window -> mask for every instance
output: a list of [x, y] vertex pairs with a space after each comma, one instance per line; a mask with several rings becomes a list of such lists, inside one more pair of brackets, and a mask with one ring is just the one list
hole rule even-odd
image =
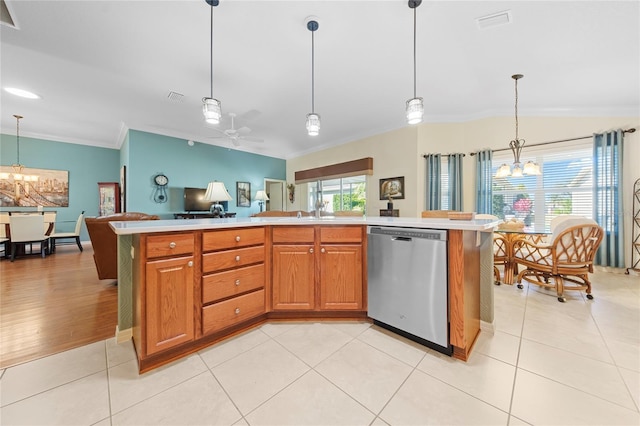
[[321, 209], [326, 212], [344, 211], [353, 210], [365, 211], [366, 203], [366, 176], [363, 175], [341, 178], [321, 180], [316, 183], [309, 183], [309, 206], [315, 211], [316, 202], [317, 198], [321, 200]]
[[440, 173], [440, 210], [450, 210], [449, 177], [448, 166], [449, 160], [449, 156], [444, 154], [441, 158]]
[[[493, 178], [493, 214], [504, 219], [515, 218], [524, 222], [526, 226], [532, 226], [538, 229], [548, 229], [552, 218], [561, 214], [575, 214], [592, 218], [593, 192], [593, 180], [592, 173], [593, 163], [592, 140], [582, 140], [535, 147], [524, 147], [521, 158], [523, 164], [529, 160], [536, 161], [541, 166], [542, 174], [538, 176], [531, 176], [499, 178]], [[503, 163], [512, 164], [514, 154], [509, 150], [494, 153], [492, 165], [494, 177], [497, 170]]]

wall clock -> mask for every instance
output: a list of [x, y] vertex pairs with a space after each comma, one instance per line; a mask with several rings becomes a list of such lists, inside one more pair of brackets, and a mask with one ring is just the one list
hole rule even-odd
[[164, 203], [168, 201], [166, 190], [169, 181], [166, 175], [160, 173], [154, 176], [154, 182], [156, 186], [155, 192], [153, 198], [156, 203]]

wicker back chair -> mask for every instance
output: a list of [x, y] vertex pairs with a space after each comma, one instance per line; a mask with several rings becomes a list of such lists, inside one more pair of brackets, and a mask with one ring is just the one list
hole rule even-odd
[[[507, 239], [501, 234], [494, 233], [493, 236], [494, 272], [495, 279], [494, 284], [498, 285], [501, 284], [501, 275], [498, 266], [502, 266], [504, 271], [508, 267], [509, 259], [509, 245]], [[485, 219], [498, 220], [500, 217], [490, 214], [476, 214], [475, 219]]]
[[513, 245], [514, 261], [526, 268], [518, 274], [516, 281], [519, 288], [523, 288], [521, 283], [523, 278], [532, 283], [547, 288], [555, 288], [559, 302], [565, 302], [564, 290], [586, 290], [587, 298], [593, 299], [588, 273], [593, 273], [593, 261], [597, 250], [603, 238], [603, 230], [593, 220], [582, 218], [572, 218], [564, 221], [557, 226], [548, 242], [534, 243], [523, 239], [515, 241]]

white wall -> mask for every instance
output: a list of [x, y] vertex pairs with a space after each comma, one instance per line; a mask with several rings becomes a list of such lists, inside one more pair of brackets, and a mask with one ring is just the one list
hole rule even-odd
[[[400, 216], [415, 217], [419, 209], [418, 204], [419, 200], [415, 195], [419, 189], [417, 188], [418, 176], [418, 163], [415, 159], [417, 148], [418, 127], [409, 127], [378, 135], [293, 159], [287, 161], [287, 183], [295, 182], [295, 172], [368, 157], [373, 157], [374, 174], [367, 177], [367, 216], [379, 216], [379, 209], [386, 209], [387, 200], [379, 200], [379, 179], [405, 176], [405, 199], [394, 200], [394, 208], [400, 210]], [[307, 204], [307, 185], [296, 185], [295, 204], [288, 203], [288, 210], [312, 210]]]

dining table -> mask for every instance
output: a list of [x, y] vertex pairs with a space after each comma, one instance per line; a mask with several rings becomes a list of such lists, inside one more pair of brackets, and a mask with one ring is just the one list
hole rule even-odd
[[503, 284], [514, 285], [514, 278], [518, 273], [518, 265], [515, 260], [514, 245], [517, 240], [526, 240], [534, 244], [539, 244], [545, 241], [547, 237], [552, 233], [550, 229], [546, 228], [526, 227], [498, 227], [493, 231], [503, 237], [505, 241], [505, 249], [507, 257], [504, 268]]
[[[5, 246], [4, 255], [3, 257], [10, 257], [11, 253], [10, 249], [11, 245], [11, 235], [9, 221], [9, 215], [32, 215], [39, 214], [44, 216], [45, 229], [44, 230], [45, 235], [48, 236], [52, 233], [55, 227], [57, 212], [48, 210], [46, 211], [14, 211], [0, 211], [0, 227], [3, 227], [0, 231], [0, 239], [6, 239], [4, 242]], [[18, 249], [18, 253], [22, 254], [24, 250], [24, 246]]]

